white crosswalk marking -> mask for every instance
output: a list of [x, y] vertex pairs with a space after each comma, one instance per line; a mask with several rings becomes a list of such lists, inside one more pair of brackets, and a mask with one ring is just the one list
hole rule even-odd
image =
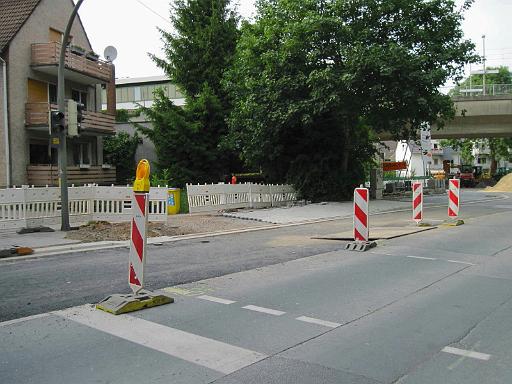
[[54, 312], [52, 313], [92, 328], [167, 354], [208, 368], [225, 374], [229, 374], [268, 357], [263, 354], [190, 333], [138, 318], [126, 315], [114, 316], [96, 309], [89, 305]]

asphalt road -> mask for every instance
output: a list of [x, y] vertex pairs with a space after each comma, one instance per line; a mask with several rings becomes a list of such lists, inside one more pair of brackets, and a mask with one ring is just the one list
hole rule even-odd
[[[176, 300], [174, 304], [116, 317], [82, 306], [69, 309], [64, 308], [96, 301], [112, 292], [126, 292], [126, 249], [107, 250], [0, 263], [1, 317], [5, 320], [36, 314], [31, 320], [0, 323], [0, 375], [5, 383], [287, 383], [512, 383], [512, 326], [509, 319], [512, 314], [512, 199], [468, 204], [461, 211], [466, 224], [459, 227], [445, 227], [380, 242], [377, 248], [365, 253], [344, 251], [342, 242], [310, 238], [348, 230], [351, 223], [345, 220], [179, 242], [150, 247], [147, 278], [152, 289], [168, 287]], [[371, 217], [373, 226], [405, 226], [411, 214], [401, 212]], [[445, 208], [430, 208], [425, 212], [428, 219], [442, 218], [446, 213]]]
[[[181, 241], [148, 246], [145, 284], [148, 289], [157, 289], [214, 277], [343, 249], [346, 242], [312, 239], [316, 237], [351, 231], [352, 219], [343, 219], [313, 224]], [[96, 303], [112, 293], [131, 293], [127, 283], [127, 269], [128, 247], [102, 250], [72, 253], [21, 260], [0, 261], [0, 291], [4, 293], [0, 307], [0, 322], [86, 303]], [[409, 212], [397, 212], [389, 214], [371, 216], [371, 227], [401, 226], [408, 227], [413, 226]], [[497, 212], [489, 204], [468, 205], [464, 209], [466, 218]], [[446, 208], [428, 208], [427, 219], [445, 219]]]

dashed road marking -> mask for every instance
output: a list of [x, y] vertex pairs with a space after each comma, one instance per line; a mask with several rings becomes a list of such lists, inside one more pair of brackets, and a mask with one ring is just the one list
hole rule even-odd
[[405, 256], [408, 258], [420, 259], [427, 260], [439, 260], [436, 258], [427, 257], [415, 256]]
[[467, 350], [451, 347], [447, 346], [442, 349], [442, 352], [444, 352], [456, 355], [473, 358], [475, 359], [482, 360], [486, 361], [490, 359], [491, 355], [483, 353]]
[[314, 318], [304, 316], [296, 317], [296, 321], [297, 320], [305, 322], [324, 326], [332, 328], [336, 328], [342, 325], [339, 323], [332, 322]]
[[53, 312], [53, 314], [120, 338], [169, 355], [225, 374], [229, 374], [266, 358], [266, 355], [253, 351], [169, 327], [139, 318], [126, 315], [114, 316], [95, 309], [88, 305]]
[[227, 305], [232, 304], [237, 302], [235, 301], [229, 300], [221, 298], [211, 296], [207, 295], [196, 296], [199, 299], [205, 300], [213, 302]]
[[242, 307], [242, 308], [258, 312], [260, 312], [276, 316], [280, 316], [286, 313], [286, 312], [281, 311], [267, 308], [251, 305], [249, 305]]
[[474, 266], [477, 264], [466, 262], [454, 260], [444, 260], [444, 261], [452, 263], [462, 264], [467, 265]]

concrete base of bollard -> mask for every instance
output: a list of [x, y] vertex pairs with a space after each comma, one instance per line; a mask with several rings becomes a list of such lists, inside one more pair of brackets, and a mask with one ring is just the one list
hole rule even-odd
[[448, 227], [459, 226], [465, 224], [463, 220], [462, 219], [458, 219], [456, 220], [447, 222], [442, 225], [445, 226], [450, 226]]
[[155, 293], [150, 291], [143, 290], [136, 294], [114, 294], [106, 298], [97, 304], [96, 308], [115, 315], [131, 312], [175, 302], [173, 298], [162, 294]]
[[363, 252], [368, 250], [377, 246], [377, 243], [374, 241], [366, 241], [368, 242], [360, 241], [355, 241], [346, 244], [345, 249], [350, 251], [354, 251]]

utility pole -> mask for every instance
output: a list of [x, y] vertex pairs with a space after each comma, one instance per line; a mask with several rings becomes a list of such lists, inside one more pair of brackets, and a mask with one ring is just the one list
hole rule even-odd
[[485, 46], [485, 35], [482, 35], [483, 43], [483, 94], [485, 97], [486, 93], [486, 82], [485, 84], [486, 76], [486, 65]]
[[[59, 132], [59, 153], [58, 157], [59, 163], [59, 175], [61, 194], [61, 231], [66, 231], [70, 230], [69, 215], [68, 190], [67, 179], [67, 129], [65, 125]], [[65, 114], [65, 93], [64, 68], [65, 54], [67, 50], [69, 36], [72, 25], [83, 0], [78, 0], [71, 14], [62, 39], [61, 50], [59, 58], [57, 88], [57, 98], [59, 111]]]

